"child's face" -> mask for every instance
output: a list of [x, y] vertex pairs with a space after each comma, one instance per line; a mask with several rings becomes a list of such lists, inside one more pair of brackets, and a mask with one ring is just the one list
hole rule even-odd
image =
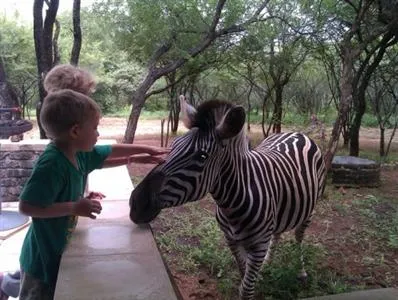
[[76, 131], [75, 140], [76, 147], [77, 147], [79, 151], [91, 151], [96, 143], [99, 135], [98, 130], [99, 119], [99, 115], [98, 114], [95, 116], [93, 116], [88, 119], [83, 124], [79, 125]]

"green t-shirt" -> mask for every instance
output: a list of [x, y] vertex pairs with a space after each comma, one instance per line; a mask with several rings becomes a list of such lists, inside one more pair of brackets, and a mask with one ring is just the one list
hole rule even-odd
[[[36, 163], [31, 176], [28, 180], [20, 196], [20, 201], [24, 201], [32, 205], [43, 207], [49, 206], [55, 203], [74, 201], [79, 200], [83, 196], [86, 178], [89, 173], [94, 170], [102, 167], [104, 161], [111, 152], [111, 146], [95, 146], [92, 152], [79, 152], [76, 156], [79, 169], [75, 167], [53, 143], [50, 143], [40, 157]], [[73, 216], [63, 216], [65, 217], [47, 218], [32, 218], [32, 222], [24, 240], [20, 257], [20, 263], [23, 271], [51, 285], [55, 285], [61, 256], [66, 246], [69, 237], [76, 225], [77, 217]]]

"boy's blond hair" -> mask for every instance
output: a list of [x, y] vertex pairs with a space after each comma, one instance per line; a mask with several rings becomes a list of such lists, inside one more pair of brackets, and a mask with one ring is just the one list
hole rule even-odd
[[99, 116], [101, 112], [99, 106], [94, 100], [87, 96], [69, 89], [50, 92], [44, 100], [40, 115], [40, 121], [48, 137], [52, 139], [58, 139], [62, 137], [76, 124], [82, 124], [90, 118], [90, 117]]
[[56, 66], [52, 69], [47, 74], [44, 81], [44, 87], [48, 94], [49, 93], [63, 89], [70, 89], [81, 93], [87, 95], [93, 94], [95, 87], [95, 81], [92, 75], [87, 71], [78, 67], [72, 65], [66, 64]]

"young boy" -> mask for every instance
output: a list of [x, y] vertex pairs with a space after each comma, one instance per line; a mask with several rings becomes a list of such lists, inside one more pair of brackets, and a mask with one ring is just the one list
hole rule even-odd
[[20, 196], [19, 209], [21, 213], [32, 217], [32, 222], [25, 238], [22, 249], [20, 259], [22, 274], [20, 296], [20, 300], [42, 300], [53, 299], [60, 260], [70, 235], [75, 227], [77, 216], [87, 217], [95, 219], [102, 209], [99, 201], [103, 196], [99, 193], [90, 193], [87, 197], [83, 197], [85, 183], [84, 179], [90, 172], [103, 166], [107, 160], [126, 157], [138, 152], [145, 152], [151, 155], [158, 155], [167, 152], [153, 147], [142, 146], [133, 148], [119, 144], [113, 145], [95, 146], [99, 135], [97, 129], [100, 117], [100, 110], [97, 104], [89, 97], [71, 90], [58, 90], [50, 93], [45, 99], [42, 107], [40, 119], [44, 129], [48, 136], [52, 140], [38, 160]]

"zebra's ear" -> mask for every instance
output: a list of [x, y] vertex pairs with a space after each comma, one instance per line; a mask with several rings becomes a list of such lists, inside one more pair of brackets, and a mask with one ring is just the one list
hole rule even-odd
[[221, 139], [226, 139], [231, 138], [237, 135], [242, 129], [245, 123], [245, 111], [243, 107], [241, 106], [234, 106], [226, 113], [223, 119], [218, 126], [217, 125], [216, 131], [218, 135]]
[[181, 110], [180, 111], [181, 115], [180, 116], [183, 123], [186, 128], [191, 129], [192, 127], [193, 121], [196, 114], [196, 110], [193, 106], [189, 105], [186, 101], [185, 96], [181, 95], [179, 96], [180, 102], [180, 106]]

